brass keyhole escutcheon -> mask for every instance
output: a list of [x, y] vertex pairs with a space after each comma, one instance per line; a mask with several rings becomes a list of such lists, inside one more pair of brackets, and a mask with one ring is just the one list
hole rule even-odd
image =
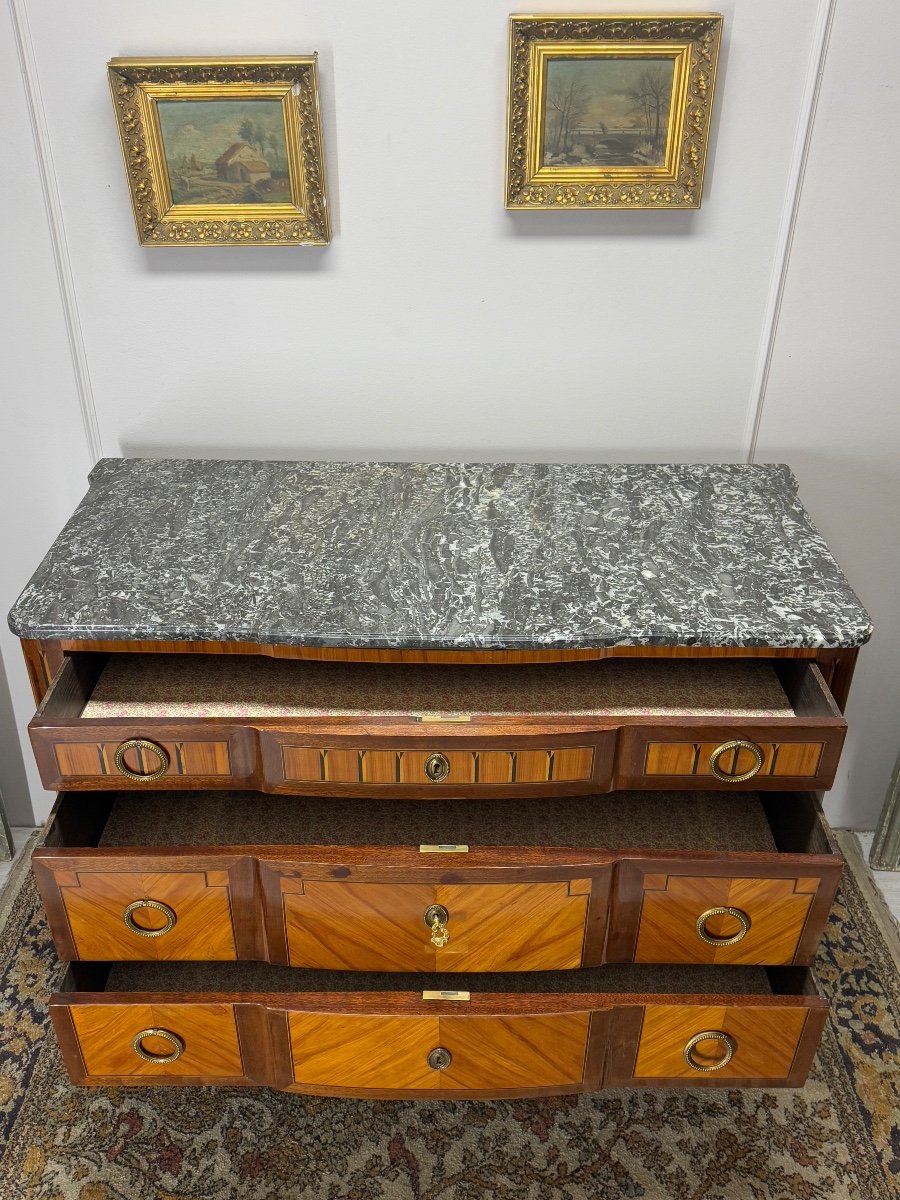
[[[747, 913], [738, 908], [727, 906], [719, 906], [708, 909], [698, 917], [696, 924], [696, 931], [701, 940], [714, 947], [723, 947], [733, 945], [741, 941], [749, 931], [752, 923]], [[731, 935], [718, 935], [708, 932], [707, 923], [713, 917], [730, 917], [740, 925], [738, 931]]]
[[[130, 931], [141, 937], [150, 938], [160, 937], [168, 933], [175, 925], [177, 918], [175, 911], [169, 906], [159, 901], [147, 898], [134, 901], [127, 905], [123, 912], [123, 921]], [[134, 914], [141, 910], [153, 910], [161, 913], [165, 919], [164, 925], [159, 928], [147, 928], [137, 923], [134, 919]]]
[[430, 943], [437, 948], [443, 948], [448, 943], [450, 936], [447, 926], [449, 919], [449, 912], [443, 905], [435, 904], [428, 907], [423, 916], [424, 922], [431, 930]]
[[450, 1051], [443, 1047], [436, 1047], [429, 1052], [426, 1059], [427, 1064], [429, 1068], [440, 1071], [448, 1068], [452, 1061], [452, 1055]]
[[[117, 771], [128, 779], [138, 782], [149, 782], [162, 777], [168, 769], [170, 764], [170, 758], [168, 752], [160, 745], [147, 739], [133, 738], [122, 742], [117, 748], [114, 755], [114, 761]], [[129, 750], [135, 749], [148, 752], [157, 759], [158, 765], [156, 769], [146, 773], [137, 772], [128, 767], [125, 757]]]
[[[709, 768], [714, 777], [723, 782], [730, 783], [738, 783], [745, 782], [752, 778], [761, 770], [764, 763], [764, 755], [762, 749], [755, 743], [746, 739], [734, 739], [721, 744], [712, 751], [709, 758]], [[739, 752], [743, 750], [748, 752], [754, 757], [754, 762], [750, 769], [738, 774], [730, 774], [720, 769], [719, 762], [723, 755], [731, 751]]]
[[[145, 1061], [157, 1064], [165, 1064], [173, 1062], [181, 1056], [185, 1049], [185, 1042], [177, 1034], [162, 1028], [148, 1028], [139, 1032], [132, 1041], [132, 1048], [139, 1057]], [[171, 1047], [171, 1051], [167, 1054], [152, 1053], [143, 1046], [144, 1040], [149, 1038], [155, 1038], [164, 1041]]]
[[424, 771], [429, 780], [433, 782], [441, 782], [447, 779], [450, 773], [450, 763], [446, 756], [440, 752], [436, 752], [427, 759], [424, 765]]
[[[720, 1070], [730, 1062], [737, 1048], [737, 1043], [730, 1035], [720, 1030], [709, 1030], [697, 1034], [690, 1038], [683, 1051], [685, 1061], [690, 1068], [696, 1071], [706, 1073]], [[701, 1043], [713, 1041], [721, 1043], [721, 1055], [716, 1059], [707, 1058], [705, 1054], [698, 1053], [698, 1049]]]

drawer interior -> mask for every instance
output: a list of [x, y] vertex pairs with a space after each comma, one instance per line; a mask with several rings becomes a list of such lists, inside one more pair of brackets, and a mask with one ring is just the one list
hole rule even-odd
[[774, 996], [810, 994], [816, 992], [807, 968], [692, 965], [686, 966], [627, 964], [563, 971], [495, 973], [440, 973], [418, 974], [308, 970], [255, 963], [134, 962], [126, 963], [70, 963], [61, 989], [65, 991], [152, 992], [259, 995], [266, 993], [333, 993], [338, 996], [363, 992], [389, 992], [422, 993], [423, 989], [439, 991], [465, 991], [490, 994], [615, 994], [657, 996], [670, 994], [727, 996], [732, 995]]
[[289, 661], [249, 655], [129, 654], [71, 655], [69, 673], [78, 679], [61, 689], [52, 712], [57, 716], [62, 702], [68, 714], [88, 719], [295, 718], [352, 718], [466, 714], [473, 717], [694, 717], [793, 720], [800, 716], [839, 716], [815, 667], [809, 663], [780, 660], [615, 659], [557, 664], [482, 665], [369, 664]]
[[432, 801], [326, 799], [238, 793], [199, 792], [187, 797], [178, 792], [136, 793], [89, 792], [61, 794], [44, 840], [47, 847], [239, 846], [244, 844], [282, 846], [408, 846], [467, 843], [472, 849], [481, 846], [566, 847], [600, 849], [636, 849], [819, 854], [836, 854], [814, 793], [803, 793], [625, 792], [571, 799], [539, 798], [517, 801], [514, 810], [482, 801], [448, 800], [437, 805]]

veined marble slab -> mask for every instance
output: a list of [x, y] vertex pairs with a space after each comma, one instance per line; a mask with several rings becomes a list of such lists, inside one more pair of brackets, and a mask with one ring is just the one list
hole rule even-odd
[[25, 638], [208, 640], [345, 647], [474, 648], [572, 648], [636, 645], [854, 647], [869, 640], [872, 624], [799, 499], [794, 474], [784, 465], [437, 464], [189, 460], [103, 459], [90, 474], [90, 489], [9, 614], [10, 629]]

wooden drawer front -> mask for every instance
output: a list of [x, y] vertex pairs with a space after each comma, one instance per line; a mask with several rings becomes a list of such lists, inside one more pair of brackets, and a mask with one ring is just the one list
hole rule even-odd
[[[168, 760], [164, 773], [155, 779], [133, 780], [119, 770], [115, 760], [117, 749], [128, 740], [143, 740], [147, 736], [138, 729], [124, 734], [115, 741], [101, 740], [57, 741], [44, 736], [45, 749], [48, 745], [57, 769], [59, 786], [66, 786], [84, 779], [95, 786], [98, 780], [111, 779], [117, 788], [145, 787], [149, 784], [158, 787], [171, 787], [177, 779], [227, 779], [233, 774], [229, 742], [225, 740], [172, 740], [151, 736], [150, 740], [162, 747]], [[154, 752], [138, 746], [127, 749], [123, 756], [123, 765], [137, 774], [151, 776], [157, 771], [161, 761]]]
[[[50, 1005], [68, 1070], [76, 1083], [103, 1084], [138, 1076], [145, 1083], [252, 1082], [294, 1091], [374, 1097], [508, 1096], [591, 1090], [606, 1086], [669, 1086], [802, 1085], [828, 1013], [810, 971], [736, 966], [592, 968], [528, 975], [481, 974], [470, 977], [471, 993], [459, 975], [411, 973], [373, 982], [372, 973], [272, 968], [265, 964], [132, 964], [74, 963]], [[165, 1029], [184, 1046], [173, 1063], [146, 1063], [133, 1049], [137, 1034]], [[716, 1062], [725, 1038], [731, 1045], [733, 1062]], [[684, 1059], [690, 1039], [696, 1039], [694, 1067]], [[168, 1044], [152, 1042], [143, 1048], [165, 1055]], [[699, 995], [681, 991], [696, 982]], [[712, 1031], [720, 1040], [696, 1037]], [[722, 1070], [694, 1070], [707, 1064]]]
[[[292, 1012], [288, 1015], [294, 1081], [300, 1091], [305, 1087], [352, 1089], [356, 1094], [367, 1090], [467, 1092], [577, 1086], [583, 1081], [590, 1012], [527, 1016], [439, 1017], [354, 1015]], [[429, 1065], [429, 1054], [438, 1049], [448, 1052], [449, 1062], [443, 1069]]]
[[[303, 880], [285, 877], [280, 880], [285, 926], [291, 966], [382, 971], [526, 971], [573, 968], [581, 966], [591, 879], [540, 883], [431, 885]], [[433, 905], [441, 905], [448, 913], [446, 945], [436, 948], [423, 915]]]
[[[259, 679], [261, 659], [227, 659], [206, 679], [212, 656], [194, 665], [175, 656], [87, 654], [65, 658], [29, 728], [43, 783], [48, 788], [241, 788], [319, 795], [508, 796], [589, 794], [623, 788], [720, 787], [777, 789], [831, 786], [847, 726], [819, 670], [813, 663], [762, 664], [748, 676], [745, 664], [634, 664], [601, 664], [561, 683], [558, 672], [512, 685], [508, 676], [477, 675], [478, 683], [438, 667], [431, 683], [446, 679], [438, 707], [421, 710], [411, 702], [424, 686], [399, 666], [367, 683], [330, 678], [337, 690], [329, 693], [322, 678]], [[473, 707], [454, 712], [453, 702], [462, 697]], [[267, 688], [277, 684], [279, 703], [272, 702]]]
[[[725, 1081], [733, 1079], [775, 1082], [786, 1079], [790, 1074], [807, 1019], [808, 1010], [797, 1006], [692, 1005], [649, 1005], [645, 1008], [634, 1068], [634, 1080], [685, 1081]], [[726, 1065], [714, 1070], [697, 1070], [686, 1062], [685, 1050], [691, 1038], [708, 1031], [724, 1033], [732, 1039], [734, 1053]], [[721, 1060], [723, 1042], [710, 1039], [699, 1043], [693, 1052], [696, 1062], [712, 1067]]]
[[[233, 1005], [226, 1003], [180, 1003], [148, 1004], [75, 1004], [68, 1009], [86, 1074], [103, 1079], [159, 1079], [188, 1080], [205, 1078], [234, 1080], [243, 1077], [244, 1071]], [[185, 1049], [175, 1061], [165, 1063], [149, 1062], [140, 1057], [133, 1045], [135, 1037], [143, 1030], [162, 1029], [180, 1039]], [[148, 1035], [141, 1043], [151, 1054], [166, 1055], [172, 1052], [172, 1040]]]
[[[224, 870], [157, 872], [51, 869], [52, 878], [61, 895], [68, 925], [78, 958], [88, 960], [232, 960], [236, 958], [228, 875]], [[166, 932], [153, 936], [142, 936], [125, 923], [126, 910], [133, 902], [150, 899], [170, 910], [142, 906], [129, 914], [129, 920], [140, 929]]]
[[[644, 771], [649, 776], [674, 776], [696, 778], [715, 778], [710, 761], [723, 742], [718, 740], [705, 742], [667, 741], [652, 741], [647, 744]], [[763, 764], [753, 778], [754, 787], [764, 778], [779, 779], [792, 778], [815, 779], [819, 771], [826, 743], [820, 740], [805, 742], [776, 742], [753, 739], [763, 755]], [[716, 761], [719, 769], [728, 777], [736, 777], [752, 770], [757, 762], [756, 756], [746, 748], [736, 747], [720, 755]]]
[[[650, 963], [729, 963], [755, 965], [776, 965], [793, 963], [813, 899], [822, 881], [818, 878], [742, 878], [649, 874], [643, 877], [643, 896], [634, 961]], [[710, 913], [701, 926], [711, 938], [741, 938], [729, 945], [713, 945], [703, 939], [697, 925], [705, 913]], [[713, 913], [717, 908], [731, 908], [744, 916]]]
[[[594, 764], [593, 746], [504, 750], [474, 749], [457, 750], [436, 746], [423, 750], [393, 749], [336, 748], [300, 746], [281, 740], [283, 779], [292, 783], [331, 783], [351, 785], [405, 785], [453, 789], [459, 786], [567, 783], [591, 780]], [[444, 778], [431, 779], [425, 767], [436, 753], [441, 755], [450, 769]]]

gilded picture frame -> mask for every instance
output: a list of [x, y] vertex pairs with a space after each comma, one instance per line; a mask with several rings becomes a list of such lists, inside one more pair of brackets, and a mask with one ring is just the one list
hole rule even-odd
[[660, 209], [699, 209], [701, 201], [722, 23], [720, 14], [670, 15], [654, 16], [514, 15], [509, 18], [509, 83], [507, 129], [506, 207], [511, 210]]
[[109, 83], [118, 126], [139, 241], [143, 246], [325, 246], [330, 239], [316, 55], [291, 57], [213, 58], [114, 58], [108, 64]]

